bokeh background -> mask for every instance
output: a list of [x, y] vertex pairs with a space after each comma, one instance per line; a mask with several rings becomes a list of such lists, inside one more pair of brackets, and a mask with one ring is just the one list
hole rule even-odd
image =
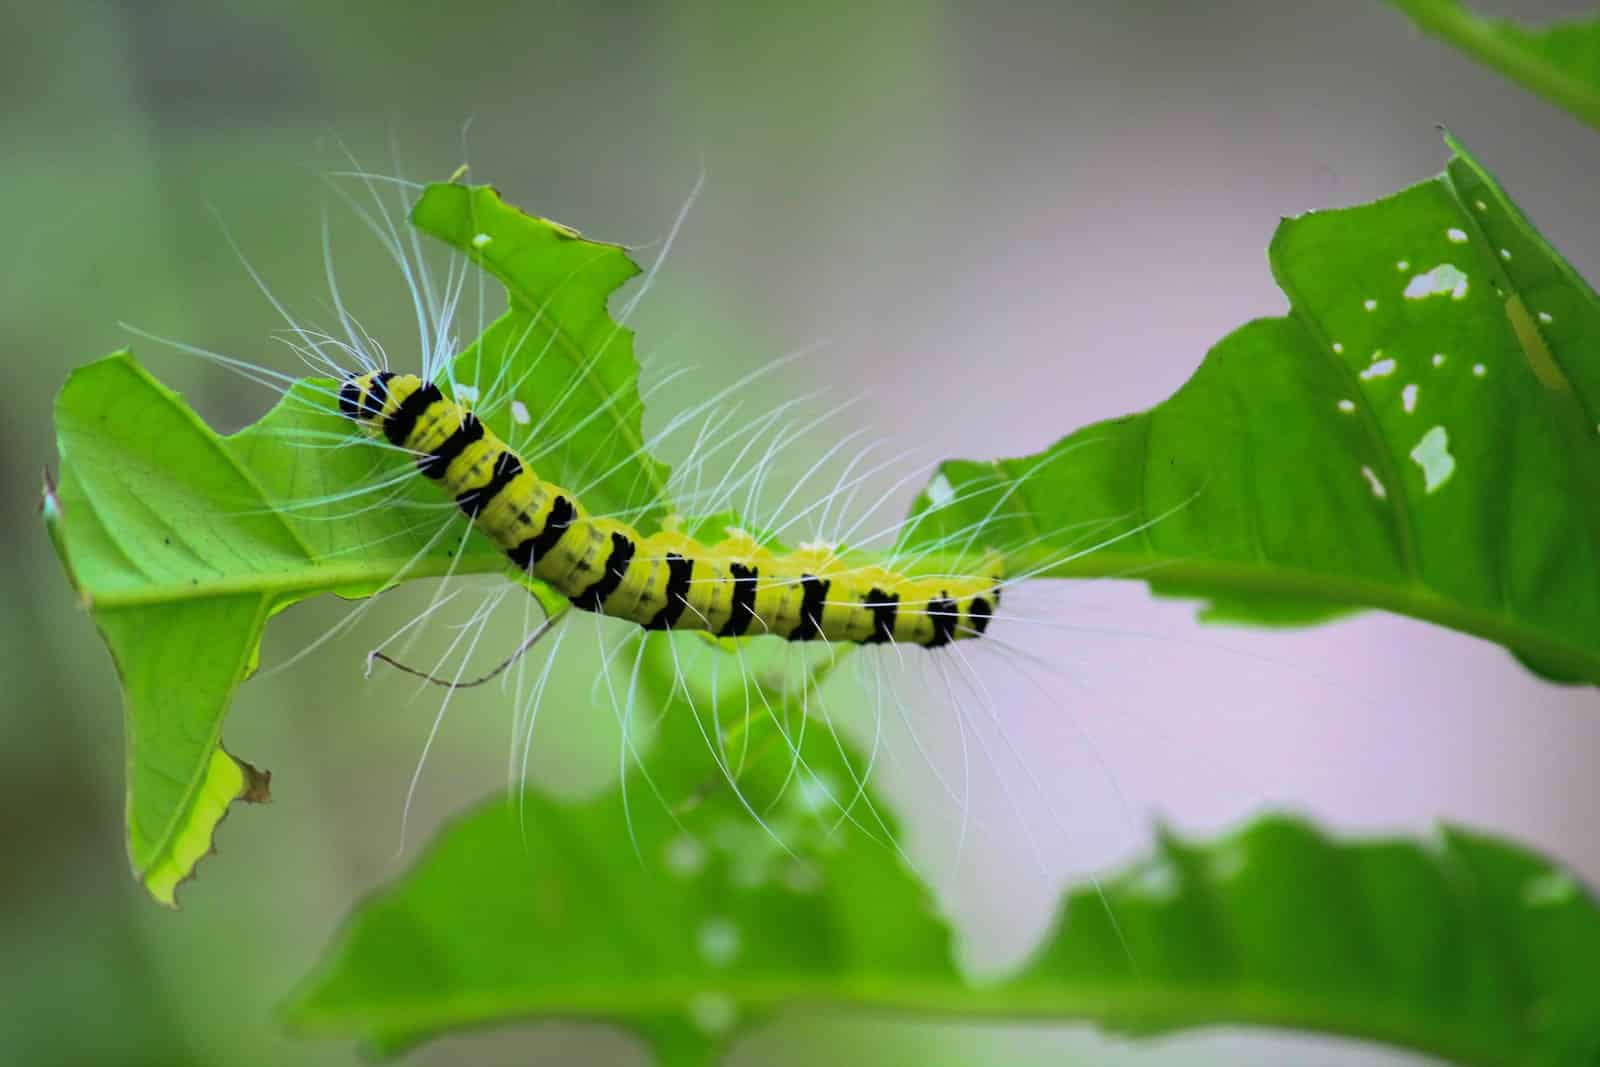
[[[635, 324], [652, 369], [692, 364], [706, 388], [801, 347], [809, 354], [771, 377], [772, 401], [813, 388], [870, 398], [840, 419], [937, 456], [1032, 452], [1081, 423], [1150, 406], [1179, 386], [1212, 343], [1251, 317], [1282, 312], [1263, 252], [1279, 216], [1369, 199], [1434, 174], [1446, 159], [1435, 123], [1459, 133], [1586, 276], [1600, 277], [1600, 235], [1592, 209], [1600, 136], [1425, 38], [1378, 2], [854, 6], [546, 3], [92, 3], [9, 5], [0, 42], [0, 500], [6, 531], [0, 628], [0, 1060], [20, 1064], [350, 1064], [353, 1046], [286, 1037], [274, 1008], [361, 894], [404, 869], [441, 820], [505, 784], [504, 701], [465, 699], [445, 723], [402, 843], [399, 809], [435, 708], [394, 683], [362, 681], [363, 635], [330, 643], [288, 670], [246, 684], [225, 731], [230, 749], [276, 772], [273, 806], [235, 812], [176, 915], [150, 904], [129, 877], [122, 842], [122, 730], [114, 669], [62, 578], [35, 514], [39, 470], [55, 463], [50, 402], [69, 368], [130, 341], [119, 320], [246, 358], [292, 367], [267, 336], [281, 324], [228, 247], [218, 218], [282, 298], [305, 307], [324, 297], [317, 219], [344, 146], [370, 168], [442, 179], [463, 159], [516, 202], [610, 240], [659, 243], [703, 170], [706, 185]], [[1045, 637], [1074, 684], [1008, 707], [1009, 729], [1064, 813], [1036, 859], [996, 794], [978, 853], [1016, 876], [1011, 893], [956, 871], [938, 887], [979, 973], [1017, 961], [1043, 927], [1057, 885], [1136, 853], [1157, 817], [1198, 832], [1228, 827], [1268, 807], [1304, 811], [1343, 831], [1424, 831], [1440, 818], [1515, 835], [1600, 882], [1600, 845], [1593, 832], [1600, 719], [1593, 692], [1542, 686], [1493, 646], [1401, 619], [1371, 616], [1301, 633], [1199, 629], [1187, 605], [1154, 602], [1136, 585], [1101, 584], [1062, 594], [1084, 631]], [[1133, 1046], [1078, 1027], [1011, 1029], [793, 1020], [751, 1036], [735, 1051], [739, 1062], [908, 1062], [996, 1062], [1400, 1064], [1416, 1058], [1340, 1042], [1221, 1030]], [[627, 1039], [575, 1028], [531, 1028], [441, 1042], [413, 1054], [415, 1063], [643, 1062]], [[532, 759], [536, 780], [575, 794], [606, 786], [617, 749], [602, 717], [574, 700], [557, 702]], [[221, 429], [257, 417], [272, 397], [212, 367], [142, 342], [140, 355]], [[411, 336], [399, 281], [370, 246], [340, 251], [341, 275], [379, 336]], [[283, 661], [342, 616], [336, 605], [299, 606], [269, 631], [264, 662]], [[936, 854], [950, 826], [919, 824], [913, 785], [898, 793], [914, 850]], [[1545, 18], [1587, 6], [1543, 2], [1499, 8]]]

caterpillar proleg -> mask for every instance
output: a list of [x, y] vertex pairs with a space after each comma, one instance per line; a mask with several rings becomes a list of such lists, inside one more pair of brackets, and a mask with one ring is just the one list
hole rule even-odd
[[440, 484], [468, 518], [504, 551], [516, 568], [548, 583], [580, 609], [629, 620], [651, 630], [705, 631], [724, 638], [770, 634], [792, 641], [821, 640], [854, 644], [903, 643], [932, 648], [983, 634], [1000, 601], [1001, 556], [992, 552], [976, 576], [907, 577], [876, 563], [852, 564], [826, 544], [810, 544], [783, 555], [772, 552], [743, 530], [729, 527], [726, 539], [709, 545], [674, 529], [645, 536], [620, 519], [592, 518], [572, 492], [545, 481], [474, 414], [417, 376], [384, 371], [348, 376], [338, 392], [340, 413], [361, 424], [368, 433], [417, 455], [418, 473]]

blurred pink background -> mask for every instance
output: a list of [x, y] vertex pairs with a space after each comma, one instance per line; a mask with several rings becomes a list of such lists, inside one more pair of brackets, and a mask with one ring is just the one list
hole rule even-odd
[[[0, 877], [1, 993], [20, 1008], [0, 1021], [0, 1047], [13, 1062], [353, 1062], [349, 1047], [297, 1043], [278, 1032], [270, 1011], [361, 893], [404, 869], [438, 821], [504, 783], [506, 720], [495, 698], [464, 700], [447, 721], [398, 860], [398, 812], [432, 709], [360, 682], [361, 637], [244, 688], [225, 733], [231, 749], [278, 771], [272, 808], [234, 815], [178, 916], [151, 907], [128, 877], [121, 842], [121, 735], [114, 673], [87, 619], [76, 611], [32, 511], [38, 469], [55, 463], [48, 401], [69, 368], [127, 341], [117, 319], [252, 359], [277, 358], [262, 340], [278, 323], [226, 249], [209, 204], [283, 296], [310, 303], [321, 295], [315, 172], [340, 167], [334, 133], [375, 169], [386, 169], [391, 132], [415, 177], [445, 177], [467, 148], [475, 173], [524, 206], [604, 238], [645, 245], [663, 236], [703, 167], [708, 181], [635, 325], [651, 370], [692, 362], [704, 386], [799, 348], [816, 349], [774, 379], [772, 400], [823, 384], [829, 401], [870, 394], [837, 423], [947, 457], [1033, 452], [1082, 423], [1151, 406], [1182, 383], [1212, 344], [1247, 319], [1284, 311], [1264, 254], [1278, 217], [1370, 199], [1436, 174], [1448, 157], [1434, 124], [1458, 134], [1584, 275], [1600, 276], [1600, 233], [1592, 209], [1600, 135], [1405, 26], [1385, 5], [1272, 3], [811, 7], [765, 12], [661, 4], [601, 13], [580, 5], [322, 6], [290, 2], [248, 12], [177, 3], [38, 7], [0, 46], [1, 132], [11, 147], [0, 170], [0, 440], [11, 551], [0, 578], [13, 618], [0, 668], [0, 838], [14, 861]], [[1021, 815], [991, 773], [974, 775], [982, 827], [940, 889], [980, 973], [1017, 961], [1043, 929], [1059, 886], [1139, 853], [1156, 817], [1194, 833], [1224, 829], [1268, 808], [1305, 812], [1338, 831], [1424, 833], [1439, 819], [1504, 833], [1556, 855], [1598, 883], [1595, 692], [1541, 684], [1496, 646], [1382, 614], [1299, 632], [1197, 627], [1190, 604], [1153, 601], [1138, 584], [1097, 583], [1034, 595], [1035, 610], [1100, 632], [996, 631], [1062, 662], [1052, 699], [998, 682], [1009, 733], [1043, 791], [1003, 760]], [[742, 1042], [735, 1063], [793, 1062], [819, 1024], [847, 1063], [923, 1062], [930, 1046], [975, 1062], [1405, 1064], [1417, 1058], [1339, 1042], [1221, 1031], [1132, 1045], [1077, 1027], [1014, 1029], [787, 1021]], [[554, 1062], [559, 1053], [638, 1063], [632, 1044], [586, 1031], [451, 1038], [415, 1054], [414, 1062]], [[221, 427], [254, 419], [271, 398], [215, 370], [141, 344], [145, 359]], [[574, 791], [603, 785], [615, 743], [573, 711], [545, 732], [535, 770]], [[926, 778], [910, 766], [885, 771], [919, 860], [947, 867], [954, 833]], [[331, 604], [298, 608], [269, 634], [265, 663], [284, 658], [340, 616]], [[395, 282], [355, 258], [354, 285], [372, 306]], [[930, 722], [935, 750], [949, 755], [949, 720]], [[1527, 14], [1558, 14], [1583, 5], [1526, 4]], [[389, 330], [411, 329], [398, 305]]]

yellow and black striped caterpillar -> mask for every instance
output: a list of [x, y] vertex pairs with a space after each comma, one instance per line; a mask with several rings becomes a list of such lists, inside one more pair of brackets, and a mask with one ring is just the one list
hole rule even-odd
[[623, 521], [589, 516], [571, 492], [542, 480], [476, 415], [418, 376], [384, 371], [348, 376], [339, 390], [339, 410], [369, 433], [417, 456], [419, 473], [442, 485], [469, 519], [522, 570], [550, 585], [581, 609], [626, 619], [651, 630], [701, 630], [724, 638], [770, 634], [792, 641], [817, 640], [861, 644], [892, 642], [934, 647], [983, 634], [1000, 601], [1001, 557], [991, 556], [975, 575], [910, 577], [880, 565], [846, 561], [829, 545], [809, 545], [781, 555], [770, 551], [743, 530], [729, 529], [727, 538], [710, 546], [670, 528], [645, 536]]

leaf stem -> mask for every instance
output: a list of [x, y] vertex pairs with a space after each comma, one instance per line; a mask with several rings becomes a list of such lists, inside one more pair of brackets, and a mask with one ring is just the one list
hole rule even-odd
[[1419, 29], [1445, 41], [1539, 96], [1562, 107], [1592, 127], [1600, 130], [1600, 96], [1593, 87], [1566, 74], [1508, 38], [1504, 29], [1464, 8], [1457, 0], [1390, 0], [1391, 4], [1410, 17]]
[[256, 572], [176, 584], [148, 584], [129, 589], [84, 594], [86, 606], [100, 611], [168, 605], [172, 603], [251, 594], [265, 594], [280, 599], [328, 592], [355, 597], [371, 595], [400, 581], [459, 574], [500, 572], [506, 569], [505, 561], [497, 556], [478, 557], [429, 556], [419, 561], [393, 559], [357, 564], [311, 563], [287, 572]]

